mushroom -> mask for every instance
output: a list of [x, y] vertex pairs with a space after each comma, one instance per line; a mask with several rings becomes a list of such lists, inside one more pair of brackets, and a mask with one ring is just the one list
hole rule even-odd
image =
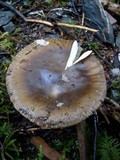
[[66, 63], [69, 57], [69, 55], [73, 41], [71, 40], [50, 39], [46, 39], [44, 44], [38, 41], [32, 43], [20, 51], [13, 60], [9, 67], [7, 72], [6, 79], [7, 88], [10, 98], [13, 103], [15, 108], [24, 116], [33, 122], [45, 129], [64, 127], [74, 125], [80, 122], [85, 119], [89, 116], [99, 107], [101, 103], [104, 99], [106, 94], [106, 82], [103, 68], [101, 64], [95, 55], [91, 55], [78, 63], [70, 67], [65, 70]]

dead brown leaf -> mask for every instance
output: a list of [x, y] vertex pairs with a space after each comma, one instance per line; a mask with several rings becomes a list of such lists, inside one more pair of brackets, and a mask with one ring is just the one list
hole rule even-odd
[[[49, 146], [48, 145], [43, 138], [42, 138], [38, 136], [33, 136], [30, 141], [31, 141], [32, 144], [35, 145], [36, 148], [39, 148], [40, 145], [42, 145], [43, 153], [49, 160], [60, 160], [62, 156], [59, 154], [61, 153], [59, 153], [54, 149]], [[67, 160], [66, 158], [65, 160]]]

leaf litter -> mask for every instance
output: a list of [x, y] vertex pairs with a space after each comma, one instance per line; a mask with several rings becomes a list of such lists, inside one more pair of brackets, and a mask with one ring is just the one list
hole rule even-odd
[[[23, 117], [19, 115], [18, 116], [18, 112], [16, 116], [15, 114], [14, 117], [10, 115], [10, 123], [13, 123], [15, 128], [19, 129], [18, 134], [17, 136], [16, 134], [18, 141], [20, 138], [19, 145], [22, 146], [25, 151], [25, 155], [27, 150], [27, 154], [30, 155], [29, 151], [30, 147], [29, 148], [30, 144], [28, 141], [23, 141], [24, 138], [28, 139], [28, 135], [40, 135], [49, 141], [49, 144], [52, 139], [57, 138], [61, 135], [62, 135], [63, 142], [67, 136], [68, 138], [69, 136], [69, 142], [72, 137], [70, 138], [71, 132], [73, 135], [77, 133], [76, 132], [72, 127], [60, 130], [58, 130], [42, 131], [39, 127], [36, 131], [32, 131], [32, 128], [34, 128], [34, 125], [29, 122]], [[16, 53], [22, 48], [34, 40], [47, 37], [47, 33], [46, 35], [43, 31], [43, 27], [44, 29], [45, 32], [46, 26], [40, 26], [36, 24], [29, 25], [16, 19], [15, 21], [17, 22], [18, 28], [20, 25], [22, 29], [23, 28], [21, 33], [19, 36], [20, 39], [21, 37], [21, 42], [20, 40], [19, 44], [16, 44]], [[112, 122], [108, 125], [104, 119], [102, 117], [102, 123], [101, 123], [100, 119], [98, 123], [100, 130], [101, 128], [105, 130], [106, 128], [106, 126], [109, 133], [109, 134], [113, 133], [112, 134], [119, 139], [120, 139], [118, 130], [119, 128], [119, 124], [118, 122], [116, 126], [116, 121], [111, 120], [110, 117], [109, 111], [111, 108], [111, 113], [112, 113], [114, 109], [114, 105], [112, 105], [113, 109], [112, 111], [111, 104], [110, 105], [105, 101], [104, 103], [105, 107], [102, 106], [103, 112], [108, 116], [111, 121]], [[104, 58], [106, 58], [109, 60], [111, 60], [114, 53], [114, 50], [110, 55], [111, 47], [107, 47], [107, 49], [101, 45], [100, 51], [99, 55], [101, 55], [101, 62], [104, 63]], [[88, 51], [86, 52], [89, 52], [82, 55], [84, 56], [78, 56], [79, 58], [70, 60], [70, 62], [71, 66], [81, 61], [85, 56], [85, 58], [91, 54], [93, 54]], [[108, 83], [108, 89], [109, 87], [109, 83], [111, 82], [109, 74], [110, 66], [106, 64], [104, 64], [105, 71]], [[75, 39], [79, 40], [78, 36], [75, 35], [76, 32], [72, 30], [72, 33], [74, 33], [74, 37], [78, 37]], [[67, 36], [64, 35], [64, 38], [70, 38], [69, 35], [69, 30], [67, 30], [68, 32]], [[57, 31], [56, 30], [52, 28], [51, 33], [55, 33]], [[82, 36], [81, 40], [85, 45], [84, 39]], [[75, 51], [80, 52], [76, 49], [74, 49], [77, 57], [77, 55], [78, 53]], [[68, 81], [66, 78], [66, 77], [63, 76], [63, 80]], [[37, 8], [42, 6], [40, 4], [40, 2], [38, 6], [37, 4]], [[92, 36], [88, 31], [88, 36], [92, 37]], [[118, 58], [120, 62], [120, 56], [118, 53]], [[2, 59], [4, 55], [0, 55], [1, 60]], [[1, 124], [4, 120], [5, 119], [1, 119]], [[76, 48], [79, 48], [79, 45], [78, 47], [76, 43]], [[29, 149], [26, 150], [26, 145]], [[101, 116], [101, 114], [99, 118], [99, 111], [98, 114], [99, 119]], [[5, 97], [7, 100], [8, 101], [8, 97]], [[35, 7], [36, 1], [35, 4], [32, 6]], [[41, 27], [41, 30], [39, 30], [39, 27]], [[31, 130], [29, 133], [28, 130], [31, 129]], [[47, 135], [51, 136], [49, 137], [45, 136]], [[75, 157], [71, 159], [75, 159], [77, 157]], [[25, 11], [25, 10], [23, 7], [23, 11]], [[107, 105], [109, 107], [106, 109]], [[104, 52], [104, 51], [106, 51], [105, 55]], [[75, 57], [75, 55], [71, 56], [74, 57]], [[44, 7], [42, 8], [46, 8], [48, 7]], [[92, 117], [90, 117], [89, 122], [91, 118]], [[1, 61], [0, 60], [0, 63], [1, 65]], [[68, 66], [70, 66], [69, 63]], [[13, 120], [13, 118], [14, 119], [14, 123]], [[86, 46], [85, 49], [86, 51]], [[1, 148], [1, 143], [0, 146]], [[24, 154], [24, 156], [23, 159], [25, 156]], [[103, 60], [102, 58], [103, 56]]]

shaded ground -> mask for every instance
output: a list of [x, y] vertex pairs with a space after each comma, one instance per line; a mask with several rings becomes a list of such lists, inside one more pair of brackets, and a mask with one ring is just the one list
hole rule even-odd
[[[104, 66], [107, 83], [108, 91], [107, 96], [113, 99], [119, 103], [120, 95], [120, 82], [118, 77], [112, 77], [111, 73], [111, 69], [114, 68], [114, 55], [117, 54], [116, 49], [110, 45], [103, 44], [95, 38], [93, 33], [89, 32], [86, 33], [82, 30], [63, 27], [56, 27], [52, 28], [42, 24], [34, 23], [29, 23], [25, 22], [16, 15], [13, 20], [12, 20], [16, 26], [16, 31], [10, 34], [5, 34], [3, 37], [4, 31], [1, 29], [0, 33], [2, 37], [0, 39], [0, 96], [0, 144], [1, 156], [0, 154], [2, 160], [8, 159], [21, 160], [33, 160], [38, 159], [38, 152], [36, 148], [29, 142], [30, 138], [34, 135], [38, 135], [42, 137], [47, 141], [49, 145], [53, 147], [61, 153], [71, 160], [79, 160], [79, 155], [76, 126], [71, 127], [62, 129], [51, 130], [47, 130], [35, 129], [39, 127], [31, 123], [26, 119], [19, 114], [14, 108], [10, 101], [6, 90], [5, 81], [5, 74], [7, 70], [8, 66], [12, 59], [21, 49], [35, 40], [48, 37], [54, 38], [77, 39], [81, 44], [84, 50], [90, 49], [94, 50], [96, 55]], [[120, 144], [120, 109], [115, 109], [115, 106], [109, 100], [105, 100], [102, 106], [97, 112], [97, 120], [95, 115], [93, 115], [86, 120], [86, 133], [88, 150], [87, 152], [89, 159], [93, 160], [93, 153], [96, 151], [93, 151], [94, 139], [95, 135], [94, 128], [96, 123], [97, 125], [98, 132], [97, 143], [99, 143], [99, 135], [106, 133], [112, 137], [117, 139], [119, 146]], [[50, 8], [53, 8], [53, 5], [48, 5], [43, 2], [35, 1], [35, 3], [28, 5], [24, 5], [21, 0], [17, 2], [14, 6], [23, 13], [26, 17], [30, 16], [29, 13], [34, 11], [43, 9], [43, 10], [48, 17], [44, 17], [49, 21], [53, 21], [53, 17], [49, 16], [48, 11], [49, 13]], [[117, 90], [119, 93], [115, 98], [111, 93], [112, 89]], [[54, 8], [62, 5], [57, 2], [54, 4]], [[35, 14], [31, 16], [36, 19], [40, 16]], [[3, 43], [6, 38], [7, 42]], [[99, 155], [98, 155], [98, 159], [101, 159]], [[98, 147], [96, 149], [98, 153]], [[1, 7], [2, 11], [4, 9]], [[67, 3], [63, 4], [66, 5]]]

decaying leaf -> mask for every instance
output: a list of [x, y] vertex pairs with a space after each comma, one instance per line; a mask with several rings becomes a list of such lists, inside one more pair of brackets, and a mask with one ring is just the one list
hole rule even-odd
[[82, 54], [78, 59], [76, 58], [78, 54], [79, 50], [78, 42], [76, 40], [73, 42], [73, 46], [72, 44], [70, 55], [66, 64], [65, 70], [69, 67], [73, 66], [74, 65], [87, 57], [92, 53], [92, 50], [87, 51]]
[[73, 64], [74, 65], [87, 57], [92, 53], [92, 50], [88, 51], [87, 51], [82, 54]]
[[[43, 138], [42, 138], [38, 136], [33, 136], [30, 141], [31, 141], [32, 144], [35, 145], [36, 148], [39, 148], [40, 145], [42, 145], [43, 153], [49, 160], [60, 160], [61, 159], [61, 155], [54, 149], [49, 146], [48, 145]], [[67, 160], [66, 158], [65, 160]]]

